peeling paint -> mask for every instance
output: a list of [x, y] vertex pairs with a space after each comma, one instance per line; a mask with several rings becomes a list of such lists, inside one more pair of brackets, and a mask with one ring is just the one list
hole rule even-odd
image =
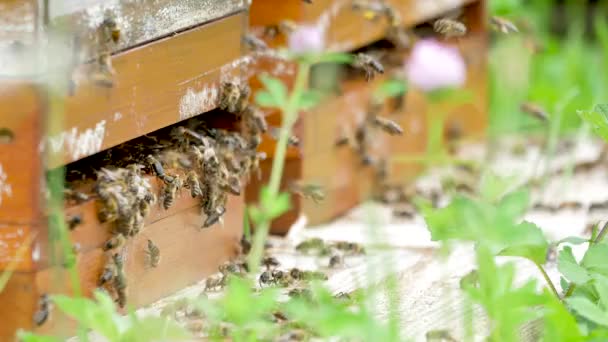
[[8, 183], [8, 176], [4, 170], [2, 164], [0, 164], [0, 207], [2, 204], [4, 196], [5, 197], [12, 197], [12, 187], [10, 183]]
[[188, 88], [184, 96], [180, 99], [179, 110], [180, 120], [184, 120], [204, 112], [214, 109], [219, 99], [219, 91], [217, 86], [205, 84], [201, 90], [197, 92], [192, 88]]
[[102, 120], [96, 124], [94, 128], [87, 129], [83, 132], [79, 132], [78, 128], [74, 127], [70, 130], [48, 138], [45, 144], [41, 146], [43, 150], [48, 145], [53, 153], [66, 153], [73, 161], [81, 158], [87, 156], [97, 153], [101, 150], [105, 136], [106, 125], [106, 121]]

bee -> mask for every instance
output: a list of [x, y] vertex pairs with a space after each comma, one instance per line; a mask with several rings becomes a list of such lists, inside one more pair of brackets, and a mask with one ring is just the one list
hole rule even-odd
[[118, 201], [116, 195], [113, 190], [107, 187], [103, 186], [99, 186], [96, 190], [98, 195], [102, 202], [102, 206], [98, 212], [98, 217], [101, 222], [110, 222], [115, 221], [118, 217]]
[[70, 189], [64, 189], [64, 195], [66, 199], [74, 201], [76, 204], [80, 204], [85, 202], [89, 200], [89, 196], [87, 194], [77, 191]]
[[310, 300], [313, 297], [312, 292], [310, 289], [299, 287], [292, 289], [288, 291], [288, 296], [294, 298], [302, 298]]
[[254, 51], [263, 51], [268, 50], [268, 47], [266, 43], [262, 40], [256, 37], [252, 34], [248, 33], [249, 34], [245, 34], [243, 38], [243, 42], [245, 43], [249, 50]]
[[258, 279], [258, 282], [260, 287], [264, 287], [266, 285], [270, 285], [274, 283], [275, 281], [271, 271], [270, 270], [266, 270], [261, 273]]
[[121, 32], [116, 21], [114, 16], [111, 12], [107, 11], [105, 15], [104, 19], [101, 24], [101, 29], [105, 38], [104, 42], [112, 41], [114, 43], [118, 43], [121, 37]]
[[264, 36], [273, 39], [280, 34], [287, 36], [293, 32], [297, 28], [297, 24], [290, 20], [282, 20], [277, 24], [271, 25], [264, 27]]
[[346, 292], [339, 292], [333, 296], [335, 297], [333, 298], [345, 300], [350, 300], [352, 299], [350, 294]]
[[235, 196], [240, 196], [241, 192], [242, 192], [242, 188], [240, 180], [236, 175], [230, 175], [225, 181], [221, 186], [222, 190], [223, 191], [227, 192]]
[[414, 218], [416, 212], [412, 206], [408, 205], [403, 205], [392, 209], [392, 214], [394, 217], [401, 218], [410, 219]]
[[155, 268], [159, 265], [161, 257], [159, 248], [152, 240], [148, 239], [147, 244], [146, 254], [147, 256], [149, 266]]
[[403, 135], [403, 130], [400, 125], [393, 121], [389, 119], [383, 118], [378, 116], [374, 116], [372, 120], [374, 126], [378, 127], [379, 128], [390, 135]]
[[265, 118], [265, 114], [258, 108], [252, 105], [247, 105], [242, 113], [243, 118], [248, 126], [250, 127], [250, 131], [257, 133], [263, 133], [267, 132], [268, 128], [267, 122]]
[[303, 2], [309, 4], [313, 4], [313, 0], [303, 0]]
[[365, 254], [365, 250], [364, 247], [359, 244], [351, 242], [343, 241], [337, 241], [332, 244], [332, 246], [337, 249], [341, 250], [350, 254], [356, 255]]
[[162, 180], [164, 180], [167, 176], [161, 163], [157, 158], [149, 154], [146, 158], [146, 162], [147, 162], [149, 166], [156, 175], [156, 176]]
[[425, 335], [426, 339], [427, 342], [436, 341], [442, 341], [457, 342], [457, 340], [453, 337], [451, 335], [447, 330], [430, 330], [432, 331], [428, 331]]
[[514, 33], [519, 32], [517, 26], [510, 21], [501, 17], [496, 16], [492, 16], [490, 19], [490, 23], [499, 31], [505, 34]]
[[280, 266], [280, 264], [278, 260], [274, 257], [270, 256], [268, 256], [262, 259], [262, 265], [266, 267], [267, 269], [274, 268]]
[[291, 192], [298, 194], [303, 197], [309, 199], [313, 200], [317, 204], [325, 199], [325, 193], [322, 187], [316, 184], [307, 184], [291, 183], [290, 188]]
[[109, 259], [108, 259], [105, 264], [100, 277], [99, 278], [98, 282], [98, 286], [102, 286], [105, 284], [110, 282], [115, 277], [116, 273], [116, 266], [113, 260]]
[[346, 135], [341, 135], [335, 140], [334, 144], [336, 147], [340, 147], [344, 146], [349, 145], [350, 141], [350, 138]]
[[315, 280], [327, 280], [328, 276], [324, 273], [319, 271], [315, 271], [301, 270], [297, 268], [292, 268], [289, 273], [290, 277], [296, 280], [308, 280], [306, 281]]
[[328, 267], [331, 268], [336, 268], [340, 267], [344, 265], [344, 259], [342, 255], [338, 254], [335, 254], [331, 256], [328, 263]]
[[113, 286], [117, 294], [117, 302], [120, 308], [124, 308], [126, 304], [127, 299], [126, 294], [127, 283], [126, 276], [124, 272], [124, 268], [123, 255], [118, 253], [113, 255], [113, 259], [116, 271], [115, 275], [113, 279]]
[[118, 233], [105, 242], [102, 248], [105, 251], [122, 247], [126, 241], [126, 239], [122, 233]]
[[247, 106], [248, 99], [250, 95], [251, 91], [250, 87], [246, 84], [242, 85], [238, 83], [238, 81], [234, 80], [232, 81], [228, 81], [222, 82], [221, 86], [221, 90], [219, 106], [221, 110], [226, 110], [229, 112], [238, 114], [244, 111]]
[[591, 204], [588, 210], [589, 210], [589, 212], [605, 210], [606, 209], [608, 209], [608, 201], [604, 201], [602, 202], [597, 202], [591, 203]]
[[169, 176], [172, 180], [166, 183], [163, 189], [163, 207], [166, 211], [173, 205], [177, 192], [182, 186], [182, 182], [178, 175], [173, 176]]
[[203, 195], [198, 176], [195, 171], [192, 170], [188, 172], [186, 179], [186, 183], [187, 185], [190, 189], [191, 197], [193, 198], [200, 197]]
[[77, 214], [77, 215], [70, 216], [67, 220], [68, 229], [73, 230], [79, 225], [82, 224], [83, 220], [81, 215]]
[[207, 278], [205, 282], [205, 291], [213, 291], [218, 289], [219, 288], [223, 288], [225, 285], [225, 277], [221, 276], [212, 276], [208, 278]]
[[45, 293], [40, 296], [38, 303], [38, 310], [34, 314], [33, 318], [35, 326], [40, 326], [44, 324], [47, 320], [50, 315], [51, 303], [48, 294]]
[[523, 112], [543, 122], [547, 122], [548, 120], [548, 115], [546, 111], [542, 107], [537, 104], [529, 102], [525, 102], [521, 104], [520, 109]]
[[312, 251], [319, 251], [317, 252], [325, 251], [329, 251], [328, 247], [322, 239], [318, 238], [312, 238], [305, 240], [296, 245], [295, 250], [301, 253], [308, 253]]
[[460, 37], [464, 36], [467, 32], [467, 28], [465, 24], [457, 20], [448, 18], [437, 19], [433, 24], [433, 29], [438, 33], [443, 35], [447, 38]]
[[208, 215], [206, 220], [205, 220], [202, 228], [207, 228], [219, 222], [226, 211], [226, 207], [220, 206], [213, 211], [209, 214]]
[[[298, 147], [300, 145], [300, 141], [298, 137], [297, 137], [293, 135], [288, 137], [287, 144], [290, 146]], [[272, 127], [269, 132], [272, 138], [276, 140], [279, 140], [281, 128], [273, 127]]]
[[363, 53], [358, 53], [355, 57], [353, 63], [352, 61], [352, 66], [357, 69], [363, 70], [366, 75], [366, 80], [369, 81], [373, 79], [376, 74], [384, 74], [384, 68], [382, 64], [375, 58], [367, 54]]

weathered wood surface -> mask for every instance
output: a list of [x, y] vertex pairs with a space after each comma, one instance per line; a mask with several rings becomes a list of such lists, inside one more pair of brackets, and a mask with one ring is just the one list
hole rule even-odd
[[[315, 25], [325, 31], [326, 44], [330, 50], [343, 51], [353, 50], [366, 45], [385, 36], [388, 24], [384, 19], [373, 22], [364, 18], [360, 13], [351, 10], [351, 1], [345, 0], [323, 0], [315, 1], [311, 4], [307, 4], [300, 0], [286, 0], [279, 5], [275, 0], [256, 0], [251, 7], [251, 25], [256, 32], [262, 33], [265, 26], [278, 24], [280, 20], [292, 20], [300, 24]], [[410, 27], [428, 20], [455, 9], [475, 2], [477, 0], [391, 0], [387, 3], [392, 4], [400, 15], [405, 26]], [[270, 41], [271, 45], [284, 44], [284, 37], [277, 37], [275, 41]]]
[[219, 97], [219, 82], [223, 78], [239, 74], [239, 67], [249, 59], [241, 57], [241, 37], [245, 29], [246, 13], [240, 13], [229, 17], [126, 52], [115, 55], [111, 59], [115, 70], [114, 88], [102, 88], [85, 80], [75, 89], [74, 96], [66, 98], [65, 130], [58, 135], [45, 138], [44, 145], [54, 153], [62, 153], [67, 164], [121, 143], [215, 108]]

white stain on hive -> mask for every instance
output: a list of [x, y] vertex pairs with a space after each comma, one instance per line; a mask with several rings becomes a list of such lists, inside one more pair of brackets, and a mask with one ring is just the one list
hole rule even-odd
[[119, 112], [115, 112], [113, 116], [113, 121], [115, 122], [121, 119], [122, 118], [122, 114]]
[[12, 187], [10, 183], [8, 183], [8, 176], [4, 170], [2, 164], [0, 164], [0, 207], [2, 204], [4, 196], [5, 197], [12, 197]]
[[61, 134], [48, 138], [46, 146], [50, 148], [52, 153], [58, 153], [65, 152], [73, 161], [96, 153], [101, 151], [105, 135], [106, 125], [106, 121], [102, 120], [95, 125], [95, 127], [86, 129], [84, 132], [80, 132], [77, 127], [72, 127], [71, 130], [63, 132]]
[[219, 97], [219, 91], [217, 86], [213, 85], [204, 85], [202, 90], [198, 91], [198, 92], [191, 88], [188, 88], [186, 92], [180, 101], [179, 110], [180, 120], [184, 120], [199, 114], [206, 112], [215, 108]]

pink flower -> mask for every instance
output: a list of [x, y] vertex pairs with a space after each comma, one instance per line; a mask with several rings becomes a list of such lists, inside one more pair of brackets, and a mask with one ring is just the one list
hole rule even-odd
[[425, 91], [431, 91], [443, 88], [449, 88], [462, 86], [466, 80], [466, 66], [464, 61], [457, 48], [451, 47], [440, 43], [432, 39], [425, 39], [416, 43], [406, 64], [406, 73], [408, 80], [412, 85]]
[[325, 32], [319, 26], [305, 26], [303, 25], [299, 27], [289, 35], [288, 44], [290, 51], [297, 54], [320, 52], [325, 48]]

